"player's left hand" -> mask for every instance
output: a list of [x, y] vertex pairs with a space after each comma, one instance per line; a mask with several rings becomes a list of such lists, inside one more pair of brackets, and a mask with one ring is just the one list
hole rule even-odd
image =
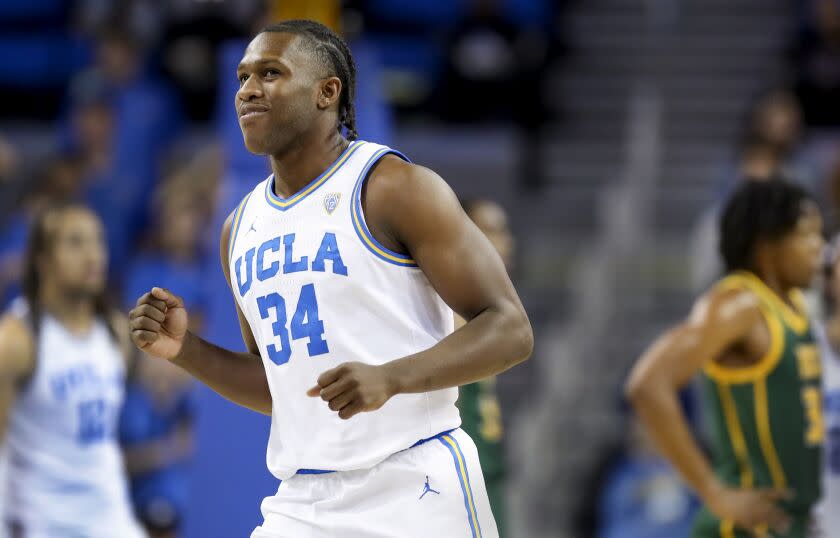
[[307, 395], [311, 397], [319, 397], [328, 403], [330, 410], [338, 411], [339, 417], [346, 420], [359, 413], [377, 410], [383, 406], [387, 400], [395, 394], [394, 384], [383, 367], [356, 362], [349, 362], [327, 371], [320, 375], [316, 385], [307, 391]]

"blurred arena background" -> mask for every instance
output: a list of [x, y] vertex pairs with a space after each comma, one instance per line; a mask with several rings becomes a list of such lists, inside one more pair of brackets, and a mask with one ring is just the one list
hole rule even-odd
[[[461, 197], [494, 199], [507, 210], [517, 243], [513, 276], [535, 326], [536, 357], [498, 378], [505, 433], [510, 537], [643, 538], [684, 536], [696, 503], [664, 463], [654, 455], [622, 403], [620, 387], [628, 368], [655, 333], [686, 312], [692, 296], [716, 276], [715, 217], [721, 199], [744, 174], [760, 179], [781, 170], [812, 190], [825, 207], [829, 232], [836, 232], [840, 197], [840, 5], [834, 0], [177, 0], [0, 0], [0, 307], [18, 294], [29, 219], [49, 202], [82, 198], [101, 215], [107, 227], [112, 298], [127, 309], [151, 285], [169, 286], [184, 296], [203, 335], [222, 346], [242, 348], [231, 297], [219, 267], [217, 241], [222, 221], [248, 189], [268, 174], [266, 161], [246, 153], [234, 111], [235, 69], [250, 35], [265, 24], [286, 18], [314, 18], [339, 30], [349, 42], [358, 64], [358, 130], [361, 137], [393, 146], [443, 176]], [[178, 476], [170, 487], [184, 503], [182, 537], [245, 537], [260, 520], [259, 503], [277, 487], [264, 465], [269, 421], [151, 364], [142, 373], [177, 400], [158, 432]], [[129, 411], [122, 432], [129, 463], [143, 469], [144, 450], [154, 450], [153, 433], [138, 441]]]

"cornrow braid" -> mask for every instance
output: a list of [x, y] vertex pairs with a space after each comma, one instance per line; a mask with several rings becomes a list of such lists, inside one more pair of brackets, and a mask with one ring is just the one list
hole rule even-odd
[[351, 51], [343, 39], [330, 29], [322, 24], [311, 20], [300, 20], [296, 19], [270, 25], [264, 28], [260, 33], [271, 32], [288, 33], [305, 37], [304, 43], [317, 57], [329, 76], [335, 76], [339, 78], [342, 84], [342, 90], [339, 102], [339, 120], [337, 128], [340, 133], [344, 128], [346, 138], [351, 141], [358, 139], [358, 133], [356, 129], [355, 95], [356, 67]]

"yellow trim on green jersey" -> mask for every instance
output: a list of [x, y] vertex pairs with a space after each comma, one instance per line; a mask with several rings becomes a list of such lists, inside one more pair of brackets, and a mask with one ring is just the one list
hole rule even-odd
[[770, 426], [768, 401], [766, 379], [760, 379], [754, 384], [755, 413], [760, 445], [766, 462], [772, 478], [774, 487], [781, 488], [786, 487], [787, 482], [773, 439], [773, 435]]
[[745, 437], [741, 428], [736, 407], [730, 388], [727, 384], [718, 383], [717, 386], [719, 395], [725, 418], [726, 425], [740, 471], [740, 485], [745, 488], [752, 487], [753, 483], [753, 475], [749, 460]]
[[760, 360], [753, 365], [742, 367], [730, 367], [711, 360], [704, 365], [704, 372], [711, 378], [719, 383], [726, 384], [741, 384], [754, 383], [759, 380], [765, 379], [776, 367], [782, 358], [785, 344], [784, 328], [778, 317], [773, 315], [766, 306], [761, 305], [760, 309], [770, 335], [770, 344], [768, 350]]
[[751, 284], [751, 289], [757, 293], [761, 298], [765, 299], [776, 307], [787, 324], [798, 334], [803, 334], [809, 329], [809, 324], [804, 299], [801, 290], [795, 289], [791, 291], [789, 298], [795, 307], [792, 306], [785, 301], [762, 281], [762, 280], [752, 273], [744, 271], [736, 274], [742, 276]]

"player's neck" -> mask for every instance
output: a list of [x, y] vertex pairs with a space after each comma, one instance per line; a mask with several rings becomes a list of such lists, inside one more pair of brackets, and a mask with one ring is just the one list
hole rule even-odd
[[87, 297], [75, 297], [62, 291], [56, 287], [46, 285], [41, 291], [39, 302], [43, 311], [48, 313], [59, 321], [70, 332], [83, 335], [89, 331], [94, 321], [95, 309], [91, 300]]
[[791, 305], [790, 294], [794, 287], [784, 282], [772, 271], [763, 271], [759, 270], [755, 272], [757, 277], [783, 301]]
[[318, 132], [306, 135], [282, 153], [275, 154], [270, 157], [271, 166], [274, 177], [274, 192], [278, 197], [287, 198], [298, 192], [320, 175], [337, 159], [350, 143], [334, 130], [327, 135]]

